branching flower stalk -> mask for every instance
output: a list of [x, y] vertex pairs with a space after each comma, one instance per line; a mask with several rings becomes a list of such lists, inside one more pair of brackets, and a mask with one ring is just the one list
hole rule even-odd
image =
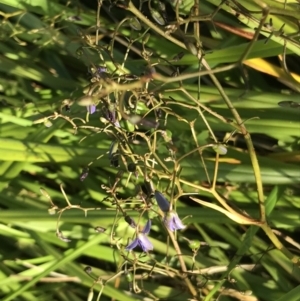
[[[240, 116], [230, 100], [224, 91], [221, 85], [211, 69], [205, 58], [201, 58], [199, 53], [198, 55], [198, 60], [202, 59], [201, 61], [211, 79], [218, 90], [228, 107], [231, 111], [235, 119], [240, 132], [242, 133], [245, 139], [253, 168], [255, 178], [257, 187], [258, 197], [260, 212], [260, 222], [265, 226], [261, 228], [267, 233], [265, 234], [271, 233], [265, 229], [270, 229], [266, 222], [266, 218], [264, 202], [264, 196], [262, 183], [259, 164], [257, 158], [251, 137], [246, 128]], [[144, 23], [159, 34], [175, 44], [185, 49], [187, 49], [184, 43], [181, 42], [169, 35], [165, 35], [163, 31], [156, 26], [148, 19], [137, 10], [131, 1], [130, 1], [127, 8], [129, 10], [138, 18]], [[269, 13], [269, 11], [266, 7], [263, 11], [263, 17], [260, 21], [259, 27], [256, 32], [254, 38], [246, 49], [242, 57], [242, 61], [246, 58], [260, 31]], [[280, 250], [284, 250], [283, 253], [294, 262], [299, 260], [294, 256], [284, 247]], [[275, 234], [268, 238], [270, 238], [276, 247], [281, 244]], [[233, 68], [237, 66], [236, 64], [232, 64], [229, 68]], [[199, 71], [198, 76], [202, 75]], [[158, 79], [158, 76], [155, 77]]]
[[[264, 220], [263, 215], [264, 217], [263, 204], [263, 195], [262, 190], [261, 179], [259, 182], [260, 176], [259, 167], [256, 156], [254, 150], [250, 135], [247, 132], [239, 115], [235, 109], [215, 76], [211, 73], [208, 73], [225, 101], [232, 112], [235, 118], [238, 125], [240, 124], [240, 128], [245, 136], [250, 154], [252, 154], [251, 159], [255, 167], [254, 171], [257, 179], [258, 191], [259, 195], [259, 199], [261, 206], [261, 219]], [[150, 21], [148, 20], [136, 10], [132, 2], [129, 2], [128, 9], [133, 13], [151, 28], [161, 35], [165, 34]], [[169, 40], [181, 47], [186, 49], [186, 46], [182, 43], [170, 36], [166, 36]], [[201, 62], [208, 71], [211, 70], [204, 57]]]

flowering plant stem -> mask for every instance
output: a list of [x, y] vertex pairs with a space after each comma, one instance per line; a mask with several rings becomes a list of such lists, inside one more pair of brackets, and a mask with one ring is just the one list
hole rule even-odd
[[[201, 59], [202, 64], [208, 72], [209, 76], [235, 118], [237, 129], [238, 127], [240, 133], [244, 136], [251, 161], [257, 188], [258, 199], [260, 214], [260, 226], [268, 236], [275, 246], [281, 250], [288, 258], [294, 262], [298, 262], [299, 261], [298, 257], [293, 256], [280, 242], [269, 226], [266, 221], [266, 214], [265, 209], [263, 187], [259, 165], [258, 161], [251, 137], [242, 119], [216, 77], [204, 57], [200, 58], [202, 54], [198, 53], [198, 59]], [[163, 30], [162, 30], [155, 25], [138, 10], [130, 0], [126, 9], [128, 10], [144, 23], [157, 33], [182, 48], [187, 49], [186, 45], [170, 35], [166, 35]], [[257, 38], [264, 23], [269, 13], [268, 9], [264, 9], [262, 12], [263, 16], [252, 41], [246, 49], [242, 57], [240, 64], [246, 59], [254, 43]], [[202, 191], [203, 187], [196, 185]], [[212, 193], [216, 196], [214, 189], [213, 189]], [[189, 185], [191, 183], [185, 183]]]

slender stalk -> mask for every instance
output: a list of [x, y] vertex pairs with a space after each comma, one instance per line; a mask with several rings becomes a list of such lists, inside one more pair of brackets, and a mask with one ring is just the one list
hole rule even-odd
[[[184, 260], [182, 254], [181, 250], [174, 235], [171, 231], [166, 228], [170, 237], [172, 241], [172, 243], [177, 254], [181, 267], [183, 273], [186, 273], [187, 271], [186, 265]], [[195, 288], [188, 277], [185, 277], [183, 278], [193, 297], [195, 297], [197, 296], [197, 292]]]
[[263, 230], [267, 235], [277, 249], [279, 250], [288, 258], [295, 264], [300, 267], [300, 258], [291, 253], [279, 240], [268, 224], [263, 224], [265, 225], [261, 225], [261, 227]]

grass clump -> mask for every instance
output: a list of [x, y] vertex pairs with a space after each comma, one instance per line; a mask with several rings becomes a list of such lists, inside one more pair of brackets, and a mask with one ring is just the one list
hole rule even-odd
[[0, 295], [2, 300], [173, 300], [266, 300], [297, 300], [299, 293], [299, 217], [300, 197], [299, 180], [300, 76], [299, 5], [291, 1], [130, 1], [39, 1], [35, 5], [22, 1], [5, 0], [0, 3], [1, 18], [0, 117], [1, 257]]

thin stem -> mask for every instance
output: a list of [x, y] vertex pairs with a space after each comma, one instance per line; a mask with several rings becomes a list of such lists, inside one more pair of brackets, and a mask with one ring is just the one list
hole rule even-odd
[[265, 223], [266, 224], [260, 226], [267, 235], [277, 249], [279, 250], [288, 258], [295, 264], [300, 267], [300, 258], [291, 253], [279, 240], [275, 234], [269, 226], [269, 225]]
[[[181, 266], [183, 273], [186, 273], [187, 271], [186, 265], [184, 260], [182, 254], [181, 250], [174, 235], [170, 230], [166, 228], [171, 239], [175, 250], [178, 256], [179, 262]], [[192, 296], [196, 297], [197, 296], [197, 292], [193, 285], [188, 277], [183, 277], [184, 280], [192, 295]]]
[[214, 172], [213, 181], [211, 189], [214, 190], [215, 190], [216, 186], [216, 183], [218, 174], [219, 158], [219, 153], [216, 153], [216, 157], [215, 161]]
[[[199, 152], [199, 155], [204, 169], [208, 183], [211, 185], [210, 177], [209, 176], [202, 153], [202, 150], [199, 146], [197, 138], [194, 127], [195, 119], [194, 121], [190, 123], [190, 126], [192, 134], [194, 140], [196, 145]], [[205, 118], [204, 120], [206, 122], [207, 122]], [[203, 117], [204, 119], [204, 116]]]

